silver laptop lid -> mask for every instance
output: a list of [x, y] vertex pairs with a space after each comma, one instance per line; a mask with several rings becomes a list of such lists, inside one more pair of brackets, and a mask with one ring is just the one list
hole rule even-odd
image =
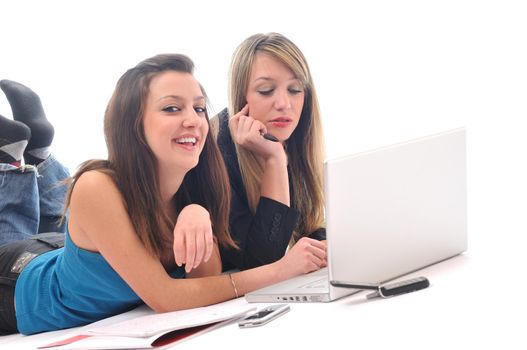
[[328, 248], [330, 262], [330, 280], [339, 280], [362, 284], [378, 284], [463, 252], [467, 247], [466, 224], [466, 168], [465, 129], [458, 129], [435, 135], [325, 162], [325, 190]]

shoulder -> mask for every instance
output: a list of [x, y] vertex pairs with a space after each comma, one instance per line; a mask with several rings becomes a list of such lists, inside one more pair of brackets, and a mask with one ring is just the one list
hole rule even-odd
[[232, 143], [232, 141], [228, 124], [229, 120], [229, 113], [227, 108], [225, 108], [221, 111], [211, 119], [211, 125], [217, 137], [217, 140], [220, 145], [230, 143]]
[[113, 188], [118, 189], [114, 181], [110, 175], [102, 171], [98, 170], [91, 170], [84, 173], [79, 177], [75, 183], [75, 189], [81, 190], [98, 191]]
[[121, 194], [115, 182], [109, 174], [99, 170], [91, 170], [82, 174], [76, 181], [73, 188], [71, 202], [72, 207], [73, 207], [80, 202], [90, 201], [88, 202], [104, 202], [112, 198], [122, 198]]
[[216, 116], [222, 125], [223, 124], [228, 124], [229, 116], [229, 112], [227, 107], [226, 107], [220, 111]]
[[213, 129], [215, 129], [216, 140], [226, 162], [228, 167], [238, 163], [237, 162], [236, 150], [231, 136], [229, 126], [229, 113], [227, 108], [225, 108], [212, 118], [211, 123]]
[[236, 149], [236, 148], [231, 136], [229, 126], [229, 119], [230, 117], [228, 108], [225, 108], [213, 117], [211, 121], [214, 125], [217, 144], [221, 151], [228, 173], [232, 189], [237, 192], [244, 193], [244, 186], [242, 181]]
[[98, 235], [107, 235], [111, 227], [125, 227], [128, 222], [126, 210], [123, 197], [116, 184], [110, 175], [100, 170], [92, 170], [82, 173], [75, 182], [71, 195], [68, 226], [71, 238], [78, 247], [95, 252], [100, 251], [100, 245], [95, 244]]

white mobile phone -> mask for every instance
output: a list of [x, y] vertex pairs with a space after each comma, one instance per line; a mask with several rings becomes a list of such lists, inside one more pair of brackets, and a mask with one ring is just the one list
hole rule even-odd
[[285, 304], [279, 304], [277, 305], [272, 305], [264, 308], [246, 317], [238, 323], [240, 328], [246, 328], [260, 326], [265, 324], [289, 311], [290, 309], [289, 305]]

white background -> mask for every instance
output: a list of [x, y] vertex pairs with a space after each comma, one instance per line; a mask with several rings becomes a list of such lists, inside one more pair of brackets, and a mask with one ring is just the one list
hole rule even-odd
[[[525, 265], [527, 176], [527, 65], [527, 6], [521, 1], [329, 1], [216, 1], [212, 0], [190, 1], [0, 1], [0, 79], [11, 79], [29, 86], [41, 96], [46, 112], [56, 131], [52, 152], [73, 171], [80, 162], [90, 158], [104, 158], [106, 154], [102, 129], [103, 113], [117, 80], [126, 69], [155, 54], [169, 52], [186, 53], [196, 62], [196, 75], [205, 87], [217, 113], [227, 104], [227, 72], [232, 52], [241, 41], [253, 33], [275, 31], [284, 34], [297, 44], [308, 59], [320, 98], [328, 157], [361, 151], [461, 126], [466, 126], [468, 141], [469, 254], [488, 268], [488, 283], [524, 285]], [[0, 94], [0, 114], [11, 116], [10, 108], [4, 96]]]

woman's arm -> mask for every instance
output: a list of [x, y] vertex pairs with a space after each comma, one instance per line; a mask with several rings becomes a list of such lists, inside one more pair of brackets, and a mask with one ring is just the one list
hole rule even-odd
[[[195, 204], [190, 204], [183, 208], [178, 215], [176, 223], [173, 232], [174, 241], [173, 242], [173, 248], [175, 260], [178, 267], [185, 263], [185, 269], [187, 274], [204, 262], [207, 262], [210, 258], [214, 248], [214, 236], [212, 230], [212, 225], [209, 212], [202, 206]], [[221, 261], [216, 266], [209, 263], [205, 271], [213, 272], [216, 267], [221, 273]]]
[[201, 263], [198, 267], [193, 269], [191, 272], [186, 274], [187, 278], [197, 278], [202, 277], [213, 276], [221, 274], [222, 270], [222, 264], [220, 256], [219, 249], [217, 243], [214, 243], [213, 250], [209, 260]]
[[[299, 212], [290, 207], [287, 167], [286, 163], [280, 164], [270, 160], [270, 167], [266, 167], [259, 200], [254, 214], [248, 205], [246, 190], [240, 172], [239, 165], [231, 129], [238, 128], [237, 124], [230, 127], [228, 110], [224, 109], [217, 117], [219, 129], [218, 134], [218, 144], [223, 154], [228, 171], [232, 190], [231, 207], [229, 222], [231, 236], [238, 244], [239, 250], [230, 248], [220, 247], [224, 269], [238, 268], [242, 270], [274, 262], [281, 258], [285, 253], [294, 228], [297, 224]], [[285, 161], [285, 153], [281, 145], [264, 139], [258, 133], [256, 137], [258, 142], [264, 142], [266, 146], [274, 147]], [[272, 170], [275, 166], [279, 167], [277, 171]], [[238, 114], [238, 119], [242, 118], [242, 115]], [[243, 118], [253, 119], [244, 115]], [[277, 176], [276, 180], [273, 175]]]
[[[72, 194], [69, 225], [71, 238], [81, 248], [99, 252], [145, 303], [157, 312], [163, 312], [203, 306], [227, 300], [236, 296], [230, 279], [227, 275], [185, 279], [173, 279], [167, 273], [158, 258], [151, 255], [137, 237], [126, 211], [122, 197], [112, 180], [107, 175], [94, 171], [84, 174], [79, 178]], [[306, 244], [301, 246], [297, 244], [285, 257], [275, 263], [267, 265], [251, 270], [243, 271], [232, 275], [239, 296], [251, 291], [303, 273], [315, 270], [324, 265], [325, 251], [320, 242], [313, 240], [306, 240]], [[216, 259], [220, 259], [216, 252]]]
[[287, 167], [287, 157], [284, 149], [281, 143], [270, 141], [262, 137], [262, 133], [267, 132], [265, 125], [261, 122], [249, 116], [249, 108], [247, 104], [243, 109], [229, 120], [229, 127], [232, 138], [235, 143], [261, 157], [265, 160], [264, 168], [260, 186], [260, 195], [290, 206], [290, 202], [289, 185]]
[[298, 211], [266, 197], [261, 197], [254, 214], [250, 210], [247, 200], [239, 194], [240, 189], [231, 180], [232, 185], [231, 210], [229, 224], [231, 236], [238, 244], [240, 249], [220, 247], [224, 268], [229, 269], [235, 267], [242, 270], [259, 266], [274, 262], [284, 256], [294, 228], [296, 227], [299, 216]]
[[324, 240], [326, 240], [326, 229], [323, 227], [321, 227], [314, 231], [309, 234], [308, 237], [321, 241]]
[[[260, 185], [260, 196], [269, 198], [279, 202], [287, 206], [290, 206], [290, 195], [288, 174], [287, 167], [287, 158], [284, 151], [282, 151], [272, 156], [265, 159], [265, 166]], [[269, 142], [268, 140], [263, 142]]]

